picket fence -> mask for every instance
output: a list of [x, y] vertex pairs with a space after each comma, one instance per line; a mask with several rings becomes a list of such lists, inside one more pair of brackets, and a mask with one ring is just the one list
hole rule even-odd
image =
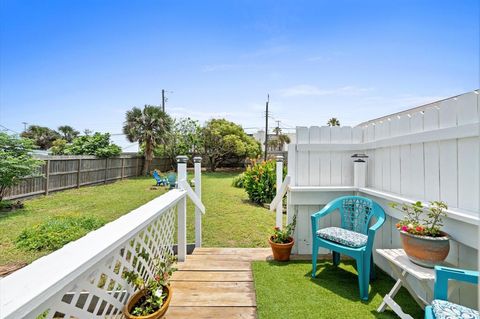
[[[390, 202], [413, 202], [419, 200], [425, 203], [436, 200], [446, 201], [449, 207], [444, 229], [452, 237], [451, 250], [447, 261], [456, 266], [472, 269], [478, 269], [478, 240], [480, 177], [479, 160], [480, 156], [479, 91], [475, 91], [363, 123], [355, 127], [297, 127], [297, 143], [289, 145], [288, 169], [291, 180], [288, 195], [288, 219], [292, 220], [293, 215], [297, 214], [296, 246], [293, 251], [302, 254], [311, 254], [311, 238], [310, 215], [334, 198], [348, 194], [360, 194], [373, 198], [385, 208], [388, 218], [376, 237], [375, 248], [400, 248], [400, 239], [395, 225], [404, 215], [389, 207]], [[366, 187], [360, 189], [353, 187], [353, 160], [351, 156], [356, 153], [368, 154]], [[465, 304], [476, 305], [476, 293], [460, 289], [454, 294]], [[323, 227], [340, 225], [339, 215], [333, 214], [321, 223]], [[378, 255], [375, 262], [384, 270], [390, 271], [387, 265]]]

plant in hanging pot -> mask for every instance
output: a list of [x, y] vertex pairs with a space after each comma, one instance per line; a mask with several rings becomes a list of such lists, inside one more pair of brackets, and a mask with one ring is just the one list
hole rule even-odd
[[402, 244], [404, 251], [412, 262], [421, 266], [430, 268], [434, 268], [434, 266], [442, 263], [448, 255], [450, 247], [448, 234], [442, 231], [443, 222], [443, 218], [447, 216], [445, 211], [448, 209], [447, 203], [440, 201], [434, 201], [430, 202], [428, 207], [424, 207], [420, 200], [413, 204], [404, 204], [400, 207], [395, 203], [391, 203], [390, 206], [405, 213], [405, 218], [395, 226], [399, 230]]
[[291, 250], [294, 244], [294, 240], [292, 236], [295, 229], [296, 223], [296, 215], [294, 215], [292, 222], [286, 226], [283, 230], [275, 226], [273, 235], [269, 237], [269, 242], [272, 249], [273, 255], [274, 260], [279, 261], [288, 261], [290, 258]]
[[[130, 298], [124, 308], [124, 315], [129, 319], [139, 318], [146, 319], [157, 319], [162, 317], [167, 311], [172, 295], [172, 289], [170, 286], [169, 281], [172, 274], [176, 269], [172, 267], [175, 261], [175, 256], [167, 255], [164, 260], [158, 259], [153, 260], [154, 266], [153, 273], [153, 277], [146, 280], [139, 274], [133, 270], [124, 273], [124, 277], [129, 283], [134, 285], [136, 292]], [[149, 255], [141, 252], [138, 256], [149, 263]]]

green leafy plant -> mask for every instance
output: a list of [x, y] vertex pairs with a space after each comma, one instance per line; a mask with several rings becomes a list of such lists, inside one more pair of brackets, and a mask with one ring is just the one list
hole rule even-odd
[[[63, 154], [70, 155], [93, 155], [99, 157], [110, 157], [119, 155], [121, 152], [121, 148], [115, 144], [111, 143], [109, 133], [101, 133], [97, 132], [92, 135], [86, 135], [75, 138], [71, 144], [67, 144], [63, 149]], [[54, 145], [57, 147], [58, 145]]]
[[24, 204], [20, 201], [2, 200], [4, 201], [0, 201], [0, 211], [7, 211], [15, 209], [20, 209], [24, 207]]
[[[142, 291], [143, 295], [137, 303], [129, 310], [132, 315], [139, 316], [146, 316], [155, 312], [161, 308], [165, 299], [167, 298], [167, 292], [165, 288], [168, 286], [171, 276], [176, 269], [173, 266], [176, 260], [174, 256], [167, 255], [165, 260], [157, 258], [153, 260], [154, 266], [153, 277], [146, 280], [134, 270], [124, 272], [123, 274], [124, 278], [138, 290]], [[150, 258], [149, 254], [142, 252], [137, 256], [148, 263]]]
[[275, 243], [283, 244], [290, 243], [292, 239], [291, 238], [296, 226], [296, 215], [294, 215], [292, 222], [285, 227], [284, 229], [280, 229], [279, 227], [275, 227], [273, 235], [271, 237], [271, 241]]
[[445, 210], [449, 209], [446, 203], [442, 201], [430, 201], [428, 207], [424, 207], [420, 201], [410, 204], [404, 203], [399, 207], [397, 203], [390, 203], [389, 206], [406, 214], [403, 220], [396, 224], [396, 228], [400, 230], [412, 234], [433, 237], [443, 236], [441, 229], [443, 225], [443, 218], [447, 216]]
[[35, 146], [30, 139], [22, 138], [2, 132], [0, 132], [0, 202], [2, 201], [8, 189], [20, 183], [23, 178], [30, 176], [39, 174], [38, 167], [44, 162], [33, 158], [31, 152]]
[[244, 183], [245, 175], [246, 174], [242, 173], [233, 178], [232, 182], [232, 186], [236, 187], [237, 188], [244, 188]]
[[[255, 203], [262, 204], [271, 202], [276, 194], [276, 163], [273, 159], [268, 161], [254, 164], [253, 166], [249, 166], [244, 174], [244, 186], [250, 200]], [[282, 180], [286, 174], [286, 167], [284, 165]]]
[[83, 216], [79, 217], [71, 216], [61, 216], [50, 218], [42, 223], [24, 229], [16, 239], [16, 247], [32, 251], [55, 250], [61, 248], [66, 244], [79, 238], [91, 231], [99, 228], [105, 224], [105, 222], [99, 218]]

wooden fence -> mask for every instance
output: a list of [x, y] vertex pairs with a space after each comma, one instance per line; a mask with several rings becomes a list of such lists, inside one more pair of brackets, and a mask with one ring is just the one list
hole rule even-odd
[[[6, 199], [16, 199], [34, 196], [43, 194], [47, 195], [51, 192], [91, 185], [111, 182], [122, 179], [141, 175], [143, 166], [143, 157], [139, 156], [122, 156], [111, 158], [99, 158], [92, 156], [49, 156], [40, 158], [46, 162], [38, 168], [37, 174], [33, 177], [26, 178], [19, 184], [11, 188], [7, 193]], [[170, 158], [155, 158], [152, 163], [152, 169], [158, 169], [161, 171], [167, 171], [172, 169]]]

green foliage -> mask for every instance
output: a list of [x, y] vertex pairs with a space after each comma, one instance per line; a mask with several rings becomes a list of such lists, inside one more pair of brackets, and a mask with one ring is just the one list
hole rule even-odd
[[61, 248], [66, 244], [79, 238], [85, 235], [89, 232], [98, 228], [104, 225], [104, 221], [96, 217], [58, 216], [46, 220], [40, 224], [35, 225], [24, 229], [19, 235], [16, 240], [16, 246], [25, 250], [37, 251], [48, 250], [55, 250]]
[[255, 139], [247, 135], [241, 126], [224, 119], [212, 119], [206, 123], [205, 127], [202, 130], [202, 134], [204, 154], [209, 160], [210, 164], [210, 169], [213, 171], [223, 162], [228, 159], [234, 157], [247, 158], [245, 157], [256, 158], [261, 154], [261, 146]]
[[68, 125], [66, 125], [58, 127], [58, 130], [62, 136], [62, 139], [69, 143], [70, 143], [74, 140], [73, 139], [79, 136], [80, 132], [76, 130], [72, 127]]
[[126, 120], [123, 127], [123, 131], [127, 138], [131, 142], [138, 142], [143, 147], [145, 159], [143, 170], [143, 174], [147, 175], [151, 163], [153, 159], [154, 150], [161, 145], [167, 143], [169, 131], [171, 131], [173, 122], [170, 116], [159, 107], [150, 105], [145, 105], [143, 109], [135, 107], [126, 112]]
[[40, 149], [45, 150], [49, 149], [52, 145], [53, 141], [54, 141], [60, 138], [60, 134], [54, 130], [49, 128], [36, 125], [30, 125], [27, 130], [21, 133], [21, 137], [31, 139]]
[[232, 186], [239, 188], [244, 188], [244, 184], [245, 174], [243, 173], [240, 174], [234, 177], [232, 182]]
[[19, 201], [3, 200], [1, 201], [0, 202], [0, 211], [8, 211], [14, 209], [20, 209], [24, 207], [24, 205], [23, 203]]
[[[268, 203], [272, 201], [276, 194], [276, 162], [270, 159], [269, 161], [258, 163], [248, 167], [245, 173], [244, 184], [245, 189], [251, 201], [258, 204]], [[284, 166], [282, 181], [286, 174], [286, 167]]]
[[0, 132], [0, 202], [3, 198], [7, 190], [11, 187], [20, 183], [21, 179], [29, 175], [33, 175], [37, 172], [37, 168], [41, 165], [42, 161], [37, 160], [32, 157], [31, 152], [34, 146], [32, 141], [30, 139], [20, 138], [6, 133]]
[[61, 155], [65, 153], [65, 150], [67, 145], [67, 141], [64, 139], [58, 139], [54, 141], [51, 148], [50, 147], [50, 152], [54, 155]]
[[[442, 201], [431, 201], [428, 207], [424, 207], [420, 200], [412, 204], [403, 203], [401, 207], [399, 208], [397, 203], [390, 203], [389, 206], [406, 214], [403, 220], [396, 224], [396, 228], [402, 231], [417, 235], [435, 237], [442, 236], [441, 231], [441, 226], [443, 226], [443, 218], [447, 216], [445, 210], [449, 209], [446, 203]], [[422, 219], [425, 214], [427, 216]]]
[[274, 229], [274, 233], [271, 237], [271, 241], [275, 243], [284, 244], [292, 242], [291, 238], [295, 229], [297, 216], [295, 214], [292, 221], [292, 222], [285, 227], [284, 229], [280, 229], [279, 227], [275, 227]]
[[[174, 256], [169, 255], [164, 259], [166, 260], [158, 259], [153, 260], [154, 266], [153, 277], [146, 280], [138, 273], [133, 270], [124, 272], [123, 276], [129, 284], [133, 285], [137, 291], [142, 291], [145, 295], [134, 305], [133, 309], [129, 309], [132, 315], [139, 316], [147, 316], [160, 309], [167, 296], [165, 288], [169, 283], [171, 276], [176, 269], [173, 266], [176, 260]], [[150, 258], [147, 252], [137, 252], [137, 258], [141, 258], [148, 263]]]
[[155, 155], [161, 155], [168, 156], [175, 164], [175, 158], [180, 155], [186, 155], [192, 158], [200, 154], [201, 151], [202, 141], [201, 127], [198, 121], [187, 118], [181, 118], [181, 119], [173, 121], [172, 129], [167, 135], [167, 143], [164, 145], [155, 149]]
[[110, 157], [119, 155], [121, 152], [121, 148], [118, 146], [110, 142], [110, 134], [106, 133], [102, 134], [102, 133], [97, 132], [92, 135], [86, 135], [75, 138], [72, 143], [65, 146], [62, 154], [69, 155], [93, 155], [99, 157]]
[[334, 117], [330, 119], [329, 120], [327, 123], [328, 126], [340, 126], [340, 121], [336, 118]]

